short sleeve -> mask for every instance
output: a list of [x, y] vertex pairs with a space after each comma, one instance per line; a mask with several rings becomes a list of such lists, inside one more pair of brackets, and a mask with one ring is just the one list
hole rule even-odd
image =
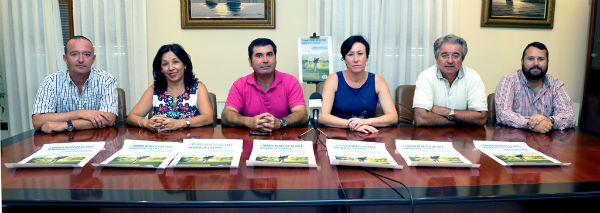
[[469, 86], [468, 103], [468, 110], [477, 111], [488, 111], [487, 102], [487, 96], [485, 93], [485, 87], [480, 77], [475, 71], [472, 71], [468, 73], [472, 76], [470, 76]]
[[225, 106], [229, 106], [235, 109], [239, 112], [241, 112], [243, 108], [243, 98], [239, 88], [240, 86], [243, 82], [241, 78], [234, 82], [229, 91]]
[[298, 80], [297, 80], [292, 76], [291, 76], [288, 81], [289, 88], [288, 95], [288, 106], [290, 110], [295, 107], [299, 105], [306, 105], [303, 93], [303, 91], [300, 84]]
[[413, 100], [413, 108], [422, 108], [427, 110], [430, 111], [433, 106], [433, 91], [431, 83], [427, 77], [426, 75], [427, 70], [424, 70], [419, 76], [416, 82], [416, 86], [414, 95]]
[[104, 112], [109, 112], [118, 115], [118, 96], [116, 88], [116, 78], [112, 77], [108, 77], [106, 81], [101, 84], [103, 88], [102, 91], [103, 94], [102, 99], [100, 103], [99, 111]]
[[48, 76], [44, 79], [37, 92], [32, 111], [32, 115], [36, 114], [51, 113], [55, 113], [57, 110], [56, 106], [57, 104], [57, 94], [56, 90], [58, 82], [57, 83], [56, 75]]

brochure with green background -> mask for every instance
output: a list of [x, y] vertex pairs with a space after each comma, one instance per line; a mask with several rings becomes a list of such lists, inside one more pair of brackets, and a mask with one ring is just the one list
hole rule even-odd
[[182, 148], [178, 154], [168, 167], [181, 168], [238, 168], [240, 158], [242, 151], [243, 140], [239, 139], [184, 139]]
[[396, 148], [406, 162], [408, 166], [446, 167], [454, 167], [477, 168], [481, 165], [477, 164], [473, 164], [453, 147], [452, 142], [423, 141], [421, 140], [395, 140]]
[[326, 143], [329, 160], [332, 165], [358, 166], [363, 167], [368, 167], [391, 168], [402, 169], [403, 167], [396, 162], [387, 150], [384, 143], [369, 142], [345, 140], [327, 139]]
[[540, 152], [530, 147], [524, 142], [514, 142], [492, 141], [481, 141], [473, 140], [475, 147], [499, 163], [504, 166], [569, 166], [571, 163], [563, 163]]
[[33, 168], [56, 167], [83, 167], [88, 162], [100, 151], [104, 148], [105, 142], [71, 142], [69, 143], [62, 143], [44, 144], [41, 149], [18, 163], [6, 163], [5, 165], [9, 168]]
[[143, 168], [165, 168], [175, 156], [179, 150], [181, 143], [175, 142], [160, 142], [152, 141], [134, 140], [126, 139], [123, 144], [123, 148], [101, 163], [99, 164], [95, 164], [95, 166], [110, 167], [120, 167]]
[[293, 167], [316, 167], [316, 162], [313, 150], [312, 141], [300, 141], [278, 140], [254, 140], [252, 152], [250, 158], [245, 162], [249, 166], [270, 166]]

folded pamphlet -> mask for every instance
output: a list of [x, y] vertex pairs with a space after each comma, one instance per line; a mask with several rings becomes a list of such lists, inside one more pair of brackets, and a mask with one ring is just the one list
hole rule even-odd
[[327, 139], [326, 143], [329, 160], [331, 165], [357, 166], [362, 167], [370, 167], [387, 168], [402, 169], [403, 167], [396, 162], [387, 150], [384, 143], [356, 141], [331, 139]]
[[243, 140], [239, 139], [183, 139], [183, 146], [180, 151], [168, 167], [181, 168], [237, 168], [239, 164], [240, 158], [242, 151]]
[[249, 166], [261, 166], [284, 167], [317, 167], [313, 149], [312, 141], [301, 141], [279, 140], [254, 140], [253, 147], [250, 157], [245, 163]]
[[422, 141], [420, 140], [395, 140], [396, 148], [406, 162], [408, 166], [444, 167], [456, 167], [477, 168], [481, 165], [472, 163], [456, 150], [454, 148], [451, 142]]
[[100, 151], [104, 148], [105, 142], [73, 142], [69, 143], [62, 143], [44, 144], [41, 149], [18, 163], [5, 163], [6, 168], [40, 168], [63, 167], [83, 167], [88, 162]]
[[94, 164], [94, 166], [111, 167], [140, 168], [165, 168], [177, 154], [182, 143], [174, 142], [160, 142], [152, 141], [134, 140], [126, 139], [123, 144], [123, 148], [101, 163], [99, 164]]
[[499, 163], [504, 166], [569, 166], [571, 163], [563, 163], [544, 154], [530, 147], [525, 142], [513, 142], [491, 141], [475, 141], [474, 142], [475, 147]]

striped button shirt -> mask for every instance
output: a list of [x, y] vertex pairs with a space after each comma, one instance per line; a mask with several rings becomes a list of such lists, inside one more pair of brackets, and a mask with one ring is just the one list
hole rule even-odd
[[88, 78], [82, 88], [82, 92], [80, 95], [77, 87], [70, 77], [68, 71], [62, 71], [46, 76], [38, 90], [33, 107], [32, 114], [51, 113], [61, 113], [84, 109], [89, 110], [97, 110], [103, 112], [109, 112], [117, 115], [117, 106], [118, 108], [116, 85], [116, 79], [106, 71], [100, 70], [92, 69]]
[[563, 83], [559, 80], [547, 74], [543, 79], [542, 87], [536, 93], [528, 86], [526, 78], [520, 69], [505, 75], [500, 81], [495, 91], [496, 113], [496, 118], [498, 123], [517, 128], [528, 128], [528, 116], [539, 114], [546, 116], [552, 116], [555, 121], [553, 129], [563, 129], [575, 126], [574, 115], [572, 104]]

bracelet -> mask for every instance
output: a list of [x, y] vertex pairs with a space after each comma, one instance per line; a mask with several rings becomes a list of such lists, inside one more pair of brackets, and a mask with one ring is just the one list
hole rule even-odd
[[142, 126], [140, 122], [140, 120], [143, 118], [141, 117], [139, 118], [138, 118], [137, 122], [139, 127], [143, 127]]

